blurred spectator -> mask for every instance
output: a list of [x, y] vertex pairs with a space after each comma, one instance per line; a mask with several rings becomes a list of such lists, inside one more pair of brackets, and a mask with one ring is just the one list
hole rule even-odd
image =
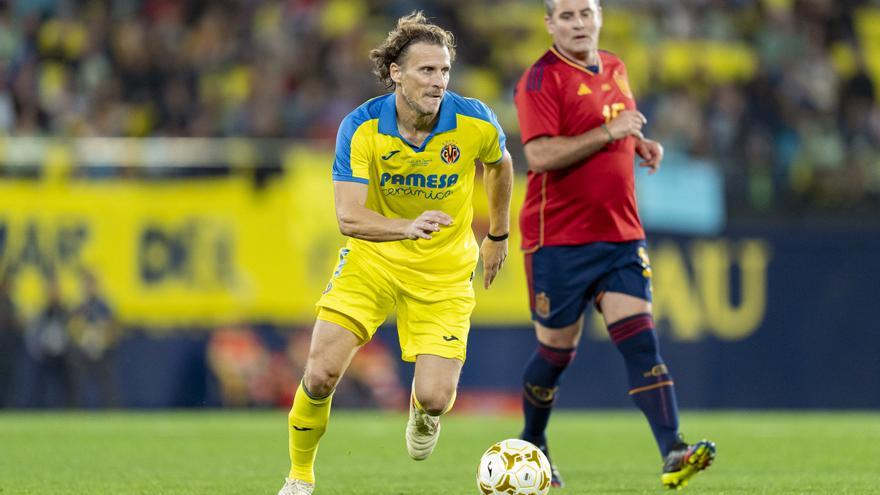
[[11, 297], [10, 276], [0, 273], [0, 409], [12, 405], [13, 391], [15, 387], [15, 373], [18, 358], [22, 350], [23, 344], [20, 322], [16, 307]]
[[250, 326], [242, 325], [232, 325], [216, 329], [212, 334], [208, 343], [207, 353], [209, 367], [218, 383], [221, 403], [225, 406], [239, 407], [256, 406], [288, 406], [291, 398], [289, 390], [295, 389], [297, 380], [281, 352], [271, 349]]
[[[516, 134], [511, 94], [518, 75], [535, 57], [546, 40], [543, 24], [530, 22], [544, 8], [538, 0], [446, 0], [439, 2], [360, 0], [255, 0], [247, 2], [177, 2], [166, 0], [59, 2], [0, 2], [0, 134], [82, 136], [243, 136], [332, 140], [345, 111], [375, 93], [366, 50], [396, 16], [418, 7], [456, 33], [460, 56], [455, 65], [457, 90], [480, 96], [496, 109], [508, 134]], [[727, 178], [728, 205], [733, 216], [785, 208], [838, 210], [848, 215], [855, 202], [880, 212], [880, 108], [876, 99], [880, 52], [873, 46], [880, 30], [868, 20], [878, 17], [879, 4], [867, 0], [827, 1], [684, 0], [677, 2], [630, 0], [604, 4], [604, 48], [620, 52], [624, 59], [644, 61], [630, 68], [636, 96], [651, 120], [649, 132], [672, 150], [717, 164]], [[475, 22], [481, 9], [497, 19], [498, 24]]]
[[27, 405], [39, 407], [75, 407], [74, 376], [70, 368], [70, 337], [68, 333], [69, 311], [63, 304], [58, 279], [54, 274], [48, 274], [47, 279], [47, 301], [45, 307], [27, 327], [25, 337], [28, 353], [37, 365], [36, 382], [30, 391], [30, 400]]
[[[232, 325], [216, 329], [211, 335], [208, 345], [208, 364], [218, 383], [221, 402], [224, 406], [244, 407], [257, 406], [289, 407], [293, 399], [292, 394], [301, 378], [310, 347], [311, 327], [302, 327], [286, 332], [284, 346], [280, 348], [276, 333], [261, 334], [247, 325]], [[375, 407], [387, 409], [401, 409], [406, 405], [408, 397], [406, 388], [401, 385], [397, 370], [397, 363], [390, 349], [378, 338], [369, 343], [354, 357], [346, 374], [347, 379], [342, 381], [334, 393], [335, 401], [342, 405], [352, 407]]]
[[93, 274], [86, 272], [82, 274], [82, 283], [85, 294], [83, 302], [72, 312], [69, 323], [69, 331], [72, 342], [71, 356], [75, 377], [76, 390], [75, 394], [78, 404], [87, 399], [96, 388], [98, 403], [104, 407], [120, 407], [119, 394], [115, 379], [113, 352], [117, 342], [119, 331], [112, 311], [99, 289], [98, 283]]

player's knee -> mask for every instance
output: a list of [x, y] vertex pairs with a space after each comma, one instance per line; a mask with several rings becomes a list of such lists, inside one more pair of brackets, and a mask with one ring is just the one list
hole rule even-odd
[[329, 368], [321, 366], [308, 366], [303, 377], [303, 382], [308, 390], [309, 394], [314, 397], [323, 397], [330, 394], [335, 388], [340, 378], [340, 373]]
[[549, 347], [560, 349], [567, 349], [576, 347], [580, 337], [576, 335], [559, 333], [543, 337], [539, 343]]
[[446, 412], [455, 396], [455, 390], [434, 389], [426, 392], [422, 395], [417, 395], [417, 399], [423, 410], [433, 416], [438, 416]]
[[577, 347], [582, 334], [582, 330], [581, 323], [579, 322], [564, 328], [552, 329], [544, 327], [539, 327], [536, 331], [536, 335], [540, 344], [558, 349], [569, 349]]

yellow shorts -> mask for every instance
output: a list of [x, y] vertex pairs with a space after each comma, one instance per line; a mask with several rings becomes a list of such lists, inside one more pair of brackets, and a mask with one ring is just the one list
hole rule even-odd
[[363, 344], [369, 341], [390, 312], [396, 307], [398, 334], [403, 360], [413, 362], [419, 354], [427, 354], [464, 361], [471, 314], [475, 306], [474, 291], [470, 280], [463, 280], [455, 285], [425, 287], [412, 280], [401, 280], [385, 260], [356, 249], [342, 248], [340, 252], [339, 262], [327, 287], [317, 304], [318, 318], [335, 323], [353, 332]]

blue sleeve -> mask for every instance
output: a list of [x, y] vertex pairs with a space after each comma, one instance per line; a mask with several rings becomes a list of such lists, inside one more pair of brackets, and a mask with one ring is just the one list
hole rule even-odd
[[506, 147], [506, 135], [498, 122], [496, 114], [482, 101], [472, 98], [464, 98], [466, 103], [462, 105], [462, 110], [464, 114], [481, 120], [491, 124], [494, 130], [494, 135], [488, 136], [481, 153], [480, 159], [483, 163], [490, 164], [498, 163], [503, 158]]
[[[349, 114], [341, 123], [337, 134], [335, 156], [335, 158], [332, 169], [332, 179], [338, 181], [347, 181], [363, 183], [369, 183], [368, 177], [361, 176], [363, 170], [368, 166], [368, 161], [363, 155], [363, 146], [353, 145], [353, 141], [359, 126], [363, 123], [363, 119], [356, 119], [354, 114]], [[360, 171], [360, 174], [354, 172], [354, 170]], [[353, 162], [354, 159], [354, 169], [352, 168]], [[354, 148], [355, 153], [351, 153]]]
[[496, 114], [490, 109], [486, 106], [487, 111], [489, 116], [489, 122], [491, 122], [495, 128], [497, 132], [498, 147], [501, 153], [501, 158], [492, 163], [497, 163], [503, 158], [504, 152], [506, 149], [506, 136], [503, 130], [498, 122]]

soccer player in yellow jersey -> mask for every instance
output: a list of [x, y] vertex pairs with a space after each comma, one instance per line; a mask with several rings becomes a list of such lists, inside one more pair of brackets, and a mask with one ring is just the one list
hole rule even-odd
[[[333, 172], [336, 211], [340, 231], [351, 239], [340, 252], [338, 264], [320, 300], [306, 369], [289, 414], [290, 473], [279, 495], [312, 494], [315, 481], [313, 468], [317, 447], [328, 421], [333, 391], [357, 350], [369, 340], [390, 311], [397, 309], [397, 326], [403, 361], [415, 362], [409, 419], [405, 433], [407, 451], [414, 460], [426, 460], [436, 445], [440, 428], [439, 417], [452, 407], [466, 348], [470, 317], [475, 304], [471, 278], [480, 254], [483, 258], [483, 283], [488, 289], [508, 253], [509, 208], [513, 170], [504, 135], [492, 111], [480, 101], [459, 96], [446, 90], [455, 53], [453, 34], [429, 23], [420, 12], [401, 18], [383, 43], [370, 53], [377, 75], [393, 92], [367, 101], [344, 119], [339, 128]], [[484, 182], [490, 205], [490, 234], [478, 245], [472, 232], [472, 200], [476, 160], [484, 163]]]

